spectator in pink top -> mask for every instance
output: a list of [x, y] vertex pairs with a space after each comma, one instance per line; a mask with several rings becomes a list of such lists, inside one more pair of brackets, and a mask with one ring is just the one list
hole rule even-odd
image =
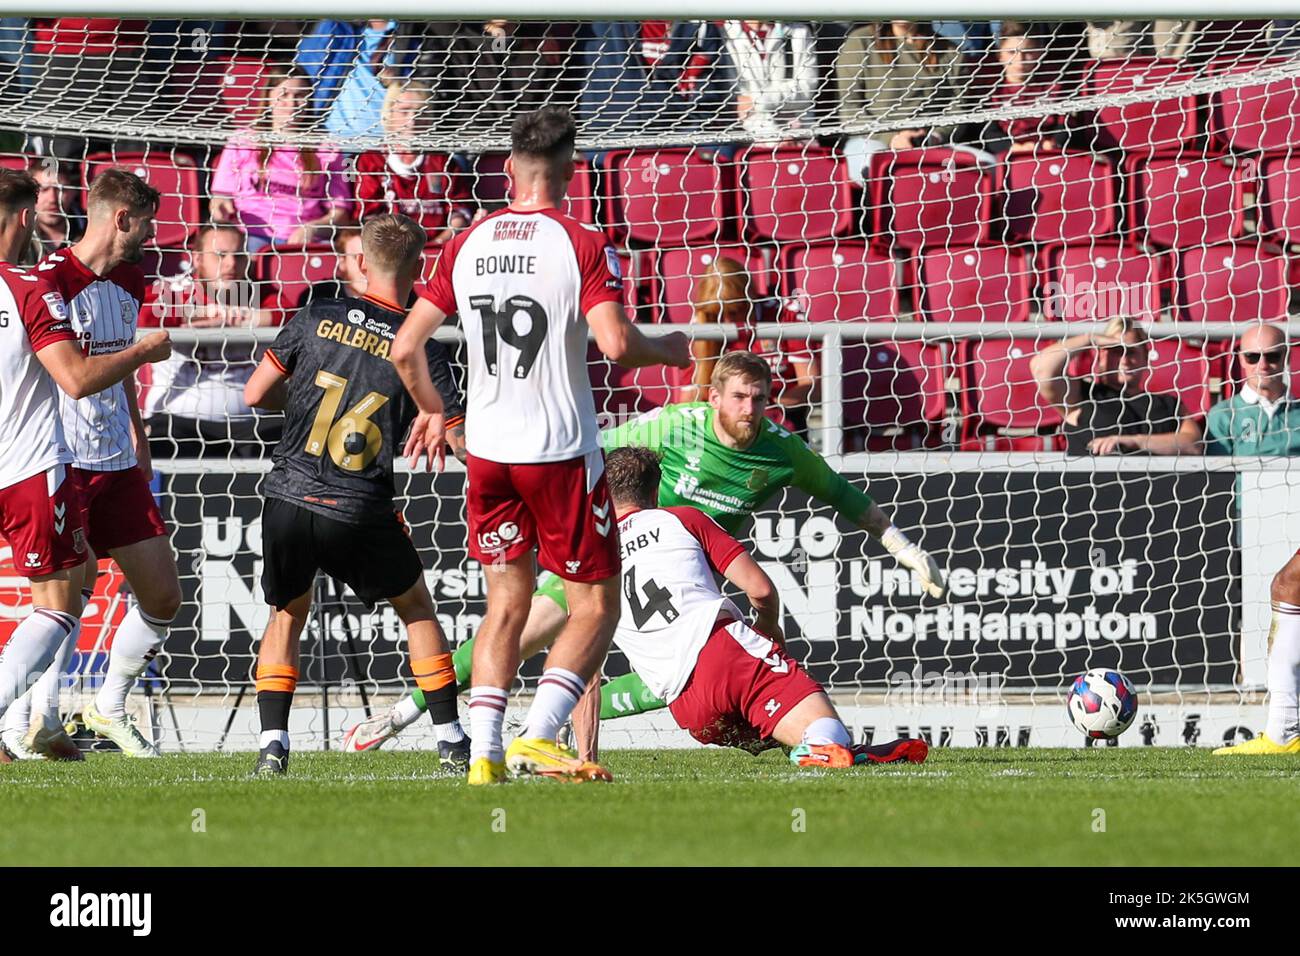
[[310, 116], [311, 83], [298, 67], [282, 64], [268, 69], [262, 86], [259, 116], [252, 131], [237, 135], [221, 153], [212, 183], [211, 217], [217, 222], [240, 222], [247, 233], [249, 252], [270, 244], [301, 245], [316, 241], [331, 241], [334, 229], [350, 221], [351, 192], [346, 173], [346, 158], [337, 151], [295, 147], [266, 142], [261, 133], [285, 135], [304, 129]]

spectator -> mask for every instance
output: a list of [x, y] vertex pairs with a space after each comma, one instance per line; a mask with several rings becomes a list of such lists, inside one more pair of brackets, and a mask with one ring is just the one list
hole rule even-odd
[[406, 77], [405, 71], [398, 66], [392, 48], [396, 35], [397, 23], [390, 20], [370, 20], [361, 32], [350, 69], [342, 82], [326, 116], [326, 129], [339, 139], [376, 139], [383, 133], [381, 114], [387, 85]]
[[[965, 60], [954, 45], [933, 33], [928, 21], [893, 21], [874, 22], [850, 31], [834, 64], [839, 92], [839, 122], [849, 126], [910, 119], [956, 108], [963, 100], [968, 72]], [[883, 149], [901, 150], [926, 145], [954, 145], [958, 129], [954, 126], [927, 128], [915, 124], [903, 129], [892, 129], [849, 138], [843, 146], [852, 176], [861, 181], [870, 153]]]
[[723, 23], [727, 50], [736, 79], [738, 117], [747, 132], [760, 142], [786, 138], [790, 131], [810, 125], [818, 84], [816, 53], [811, 32], [806, 24], [776, 21], [730, 20]]
[[741, 263], [729, 257], [719, 255], [696, 278], [692, 294], [695, 324], [730, 323], [739, 326], [739, 338], [730, 342], [700, 339], [692, 342], [693, 369], [680, 373], [690, 378], [679, 386], [674, 401], [685, 402], [707, 400], [714, 364], [723, 351], [749, 351], [765, 359], [772, 368], [772, 417], [796, 431], [806, 429], [808, 405], [817, 374], [816, 361], [806, 342], [787, 339], [758, 339], [754, 328], [764, 311], [751, 293], [750, 277]]
[[[1056, 65], [1045, 62], [1045, 39], [1025, 24], [1015, 21], [1003, 21], [1001, 34], [996, 45], [1000, 76], [999, 83], [992, 93], [990, 105], [995, 109], [1032, 104], [1054, 96], [1059, 86]], [[1066, 131], [1060, 116], [1033, 116], [999, 120], [986, 126], [982, 144], [992, 154], [1031, 152], [1040, 149], [1055, 149], [1065, 146]]]
[[625, 135], [681, 129], [723, 129], [732, 125], [732, 118], [726, 115], [732, 80], [723, 52], [726, 42], [721, 27], [709, 21], [597, 21], [591, 25], [592, 36], [582, 44], [578, 61], [587, 68], [578, 111], [584, 133], [617, 133]]
[[1238, 353], [1245, 378], [1240, 391], [1232, 397], [1216, 403], [1208, 412], [1206, 426], [1206, 453], [1216, 455], [1300, 455], [1300, 405], [1290, 394], [1288, 347], [1284, 330], [1274, 325], [1260, 324], [1249, 329], [1239, 339]]
[[360, 43], [364, 24], [359, 21], [335, 20], [326, 19], [314, 23], [311, 30], [298, 40], [294, 58], [295, 64], [304, 71], [312, 85], [312, 106], [319, 117], [327, 116], [339, 91], [353, 69]]
[[399, 213], [415, 220], [424, 230], [431, 242], [444, 242], [471, 222], [469, 178], [448, 154], [419, 152], [415, 146], [421, 131], [429, 125], [431, 91], [423, 83], [412, 81], [390, 86], [385, 97], [382, 116], [388, 152], [367, 152], [358, 157], [356, 167], [358, 177], [357, 194], [360, 221], [377, 214]]
[[80, 205], [79, 192], [75, 178], [76, 165], [67, 161], [60, 162], [51, 158], [33, 161], [27, 169], [40, 186], [36, 208], [36, 225], [33, 235], [33, 242], [39, 249], [38, 261], [50, 253], [66, 247], [79, 239], [85, 228], [85, 215]]
[[[1148, 392], [1146, 386], [1150, 348], [1146, 329], [1125, 316], [1113, 318], [1100, 333], [1073, 336], [1049, 345], [1031, 360], [1031, 369], [1041, 395], [1061, 412], [1068, 453], [1102, 455], [1135, 451], [1158, 455], [1199, 453], [1202, 428], [1194, 417], [1186, 417], [1175, 395]], [[1094, 349], [1092, 375], [1084, 377], [1070, 375], [1069, 367], [1076, 356]]]
[[283, 303], [286, 313], [286, 318], [305, 306], [310, 301], [320, 299], [364, 296], [367, 289], [367, 278], [360, 268], [361, 242], [361, 228], [350, 226], [337, 231], [334, 244], [336, 255], [335, 279], [314, 283], [295, 303]]
[[303, 245], [319, 239], [330, 241], [334, 228], [349, 221], [351, 194], [343, 155], [334, 150], [318, 150], [264, 142], [267, 134], [286, 137], [306, 127], [310, 86], [305, 74], [295, 66], [276, 65], [269, 67], [264, 77], [255, 129], [238, 135], [222, 150], [212, 182], [211, 218], [219, 222], [240, 222], [248, 235], [248, 251], [255, 252], [269, 244]]
[[[282, 420], [254, 412], [243, 400], [243, 387], [258, 363], [253, 344], [213, 343], [174, 345], [171, 358], [152, 367], [152, 378], [142, 406], [153, 457], [261, 457], [278, 438]], [[190, 270], [154, 282], [146, 309], [141, 310], [141, 323], [198, 328], [255, 327], [273, 324], [274, 312], [255, 305], [244, 236], [234, 225], [211, 225], [200, 230], [193, 243]]]

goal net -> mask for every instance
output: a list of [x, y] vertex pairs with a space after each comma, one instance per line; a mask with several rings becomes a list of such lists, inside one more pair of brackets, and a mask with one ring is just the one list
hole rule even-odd
[[[619, 258], [629, 313], [646, 328], [684, 327], [697, 342], [694, 370], [622, 370], [591, 349], [590, 371], [603, 423], [611, 426], [670, 402], [704, 400], [712, 356], [746, 346], [773, 366], [772, 426], [794, 431], [879, 503], [948, 570], [951, 600], [936, 604], [863, 532], [796, 488], [761, 504], [742, 534], [782, 591], [791, 646], [862, 736], [927, 735], [936, 745], [1078, 745], [1062, 702], [1071, 679], [1091, 667], [1120, 668], [1140, 690], [1143, 713], [1122, 744], [1215, 744], [1261, 730], [1270, 577], [1300, 543], [1298, 483], [1288, 461], [1289, 369], [1244, 364], [1238, 336], [1261, 321], [1288, 332], [1300, 201], [1299, 21], [232, 21], [0, 20], [0, 164], [31, 169], [42, 180], [37, 256], [78, 238], [86, 185], [114, 165], [139, 173], [163, 193], [140, 324], [171, 328], [177, 355], [139, 378], [159, 496], [180, 564], [185, 605], [138, 701], [164, 749], [245, 748], [255, 741], [251, 663], [268, 612], [260, 597], [260, 484], [280, 424], [243, 406], [241, 386], [277, 327], [312, 297], [359, 290], [356, 224], [375, 212], [402, 211], [426, 227], [428, 269], [447, 238], [510, 201], [504, 162], [513, 115], [548, 103], [568, 106], [578, 119], [580, 155], [565, 210], [610, 238]], [[411, 684], [397, 618], [321, 578], [294, 717], [297, 746], [332, 746], [343, 726], [389, 703]], [[399, 475], [408, 517], [447, 636], [456, 646], [473, 636], [483, 613], [483, 571], [466, 554], [463, 470]], [[131, 596], [106, 561], [63, 703], [75, 715]], [[686, 744], [664, 710], [605, 722], [606, 746]], [[5, 586], [7, 630], [26, 612], [20, 577]], [[1064, 342], [1070, 353], [1050, 375], [1043, 353]], [[1120, 448], [1088, 442], [1122, 429]], [[427, 746], [423, 722], [402, 739]], [[1139, 333], [1112, 341], [1121, 318]], [[615, 650], [606, 677], [628, 670]], [[527, 695], [538, 661], [522, 672]], [[1054, 381], [1071, 403], [1053, 404]]]

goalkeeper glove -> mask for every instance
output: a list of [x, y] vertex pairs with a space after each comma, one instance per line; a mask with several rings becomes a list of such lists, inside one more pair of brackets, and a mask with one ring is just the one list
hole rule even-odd
[[919, 579], [924, 590], [934, 598], [943, 598], [947, 590], [940, 567], [931, 555], [917, 545], [911, 542], [892, 524], [881, 537], [881, 543], [896, 559], [900, 564], [914, 572]]

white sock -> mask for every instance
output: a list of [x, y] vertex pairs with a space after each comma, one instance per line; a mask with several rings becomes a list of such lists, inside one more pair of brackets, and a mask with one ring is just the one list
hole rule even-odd
[[413, 695], [407, 695], [395, 704], [390, 714], [390, 725], [396, 731], [401, 731], [417, 720], [424, 712], [416, 705]]
[[71, 614], [47, 608], [38, 607], [15, 628], [9, 641], [0, 654], [0, 713], [6, 711], [15, 700], [24, 694], [54, 659], [64, 639], [79, 628], [79, 620]]
[[464, 740], [465, 734], [458, 719], [446, 724], [434, 724], [435, 737], [440, 742], [444, 742], [455, 743]]
[[851, 736], [842, 721], [833, 717], [823, 717], [812, 721], [805, 729], [802, 736], [802, 743], [811, 746], [820, 746], [832, 744], [848, 747], [851, 743]]
[[469, 707], [471, 742], [471, 759], [482, 757], [498, 762], [504, 760], [504, 747], [502, 737], [502, 730], [508, 699], [507, 691], [492, 686], [471, 687]]
[[554, 741], [560, 728], [569, 717], [585, 689], [586, 683], [579, 675], [562, 668], [547, 668], [542, 675], [527, 719], [525, 736]]
[[261, 732], [259, 739], [259, 749], [265, 749], [271, 742], [279, 742], [287, 752], [290, 746], [290, 739], [287, 731], [273, 730], [267, 730]]
[[24, 739], [30, 727], [32, 706], [32, 696], [30, 691], [16, 699], [4, 714], [3, 733], [6, 739], [12, 739], [15, 735], [20, 742]]
[[28, 719], [29, 725], [39, 720], [47, 729], [55, 729], [61, 725], [59, 718], [60, 689], [62, 676], [69, 670], [79, 637], [80, 625], [64, 639], [60, 646], [55, 658], [34, 686], [28, 696]]
[[111, 718], [124, 717], [127, 695], [165, 640], [171, 621], [161, 621], [148, 617], [136, 605], [127, 614], [115, 633], [111, 649], [107, 673], [95, 700], [95, 706], [101, 715]]
[[1282, 745], [1300, 735], [1300, 607], [1283, 602], [1273, 602], [1272, 647], [1268, 658], [1267, 681], [1269, 692], [1268, 718], [1265, 731], [1271, 739]]

